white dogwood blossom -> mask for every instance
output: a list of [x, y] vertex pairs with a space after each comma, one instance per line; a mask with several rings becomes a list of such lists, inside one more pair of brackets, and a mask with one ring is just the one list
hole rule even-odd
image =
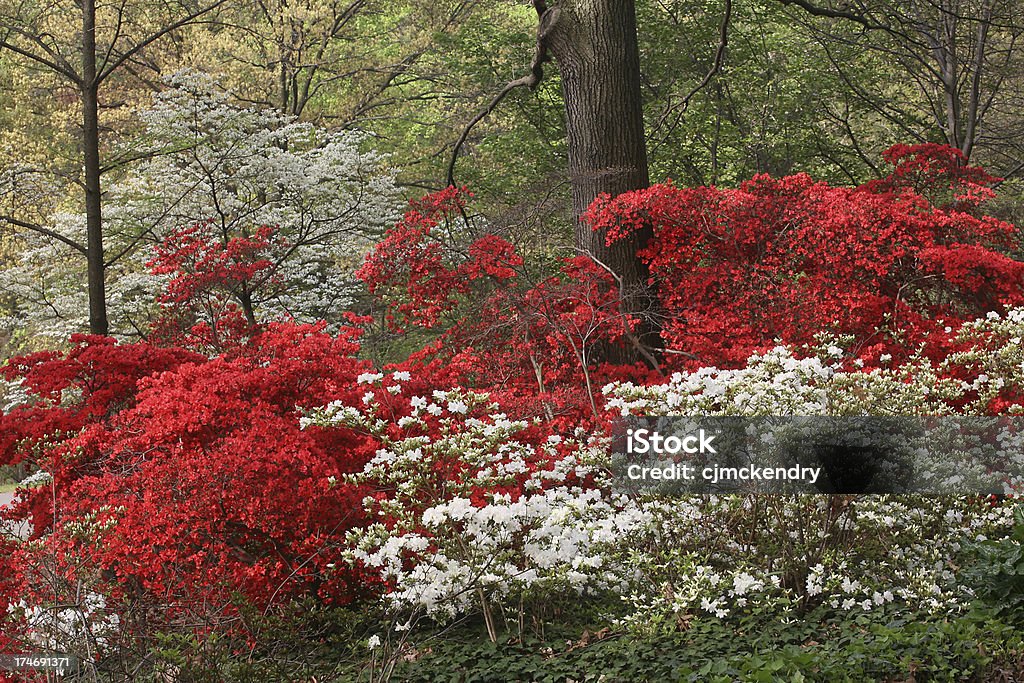
[[[167, 278], [148, 274], [154, 246], [179, 229], [198, 226], [203, 238], [224, 245], [230, 238], [253, 236], [263, 225], [273, 228], [272, 244], [263, 256], [272, 264], [252, 293], [253, 310], [260, 322], [288, 317], [307, 322], [323, 319], [336, 323], [350, 304], [356, 284], [352, 274], [369, 248], [400, 217], [401, 201], [386, 157], [369, 149], [366, 137], [357, 132], [331, 132], [271, 111], [261, 111], [237, 105], [208, 75], [186, 70], [170, 77], [167, 90], [156, 95], [152, 105], [139, 113], [144, 132], [126, 153], [143, 157], [122, 177], [111, 176], [104, 189], [104, 242], [109, 264], [106, 275], [111, 330], [114, 335], [134, 337], [146, 331], [156, 311], [155, 300]], [[66, 243], [37, 232], [22, 231], [18, 260], [0, 272], [0, 288], [17, 302], [9, 327], [30, 325], [36, 335], [62, 341], [71, 333], [89, 329], [84, 256]], [[45, 228], [79, 244], [85, 244], [85, 215], [53, 209]]]

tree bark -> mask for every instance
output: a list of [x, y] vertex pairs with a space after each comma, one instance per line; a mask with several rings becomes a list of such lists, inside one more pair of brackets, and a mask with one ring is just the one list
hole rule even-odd
[[[567, 147], [577, 248], [609, 268], [619, 278], [625, 311], [641, 319], [640, 341], [648, 348], [661, 347], [653, 315], [655, 297], [648, 283], [649, 271], [636, 255], [652, 237], [652, 226], [646, 226], [631, 236], [608, 247], [604, 232], [596, 232], [581, 218], [587, 208], [602, 192], [612, 196], [649, 186], [648, 167], [642, 109], [639, 57], [634, 0], [565, 0], [547, 11], [553, 15], [541, 19], [541, 39], [554, 57], [562, 77], [567, 129]], [[624, 355], [608, 360], [619, 361], [640, 360], [635, 349], [623, 349], [612, 355]]]
[[89, 298], [89, 314], [90, 330], [91, 334], [106, 335], [109, 329], [107, 316], [105, 294], [105, 272], [102, 221], [101, 171], [99, 149], [98, 91], [99, 87], [96, 58], [96, 11], [95, 0], [82, 0], [83, 35], [82, 70], [80, 83], [83, 123], [82, 137], [87, 233], [87, 274]]

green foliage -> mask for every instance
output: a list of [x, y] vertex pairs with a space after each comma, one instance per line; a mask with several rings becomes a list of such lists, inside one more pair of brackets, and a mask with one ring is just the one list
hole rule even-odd
[[605, 683], [647, 681], [795, 681], [875, 681], [879, 680], [988, 681], [998, 672], [1019, 671], [1022, 640], [1014, 627], [998, 619], [973, 615], [951, 620], [901, 607], [868, 614], [833, 613], [822, 608], [799, 620], [760, 615], [727, 622], [704, 618], [688, 624], [686, 630], [642, 638], [608, 635], [588, 643], [553, 639], [493, 643], [450, 636], [443, 642], [430, 644], [429, 653], [396, 669], [395, 680], [408, 682], [449, 681], [460, 683], [502, 683], [524, 681], [559, 683], [568, 680]]
[[[134, 680], [156, 683], [170, 676], [181, 683], [281, 683], [313, 680], [420, 683], [565, 683], [705, 682], [757, 682], [970, 681], [1012, 680], [1024, 672], [1024, 637], [1016, 625], [985, 609], [953, 617], [894, 603], [871, 612], [834, 610], [822, 605], [799, 617], [766, 611], [720, 619], [705, 616], [684, 620], [676, 630], [640, 635], [602, 626], [623, 608], [617, 603], [560, 600], [555, 596], [550, 610], [519, 633], [512, 623], [496, 644], [488, 641], [476, 619], [443, 628], [417, 630], [408, 642], [397, 632], [389, 650], [367, 650], [369, 635], [393, 627], [379, 612], [364, 605], [324, 610], [309, 602], [267, 615], [242, 604], [233, 618], [237, 630], [204, 631], [195, 624], [164, 630], [149, 646]], [[106, 660], [100, 663], [100, 680], [118, 680], [114, 671], [140, 662]]]
[[966, 577], [982, 604], [986, 605], [1001, 617], [1017, 624], [1024, 623], [1024, 544], [1024, 507], [1017, 506], [1014, 515], [1014, 525], [1010, 534], [1003, 538], [987, 540], [975, 543], [972, 548], [976, 554], [976, 561], [966, 572]]
[[[894, 141], [885, 120], [849, 94], [850, 86], [829, 67], [830, 59], [814, 32], [794, 19], [781, 4], [772, 0], [734, 3], [728, 31], [728, 46], [720, 69], [698, 93], [692, 90], [711, 72], [719, 45], [723, 3], [706, 0], [641, 0], [637, 6], [643, 70], [650, 87], [644, 96], [653, 180], [672, 178], [684, 184], [731, 186], [762, 171], [777, 176], [804, 171], [831, 182], [860, 183], [875, 176], [874, 158]], [[829, 48], [856, 82], [878, 80], [892, 86], [889, 95], [898, 102], [907, 100], [903, 80], [875, 55], [851, 48], [837, 41]]]
[[180, 683], [260, 683], [319, 680], [355, 680], [359, 678], [366, 652], [367, 629], [375, 626], [376, 613], [371, 609], [357, 607], [324, 609], [311, 601], [297, 603], [273, 613], [264, 613], [240, 601], [234, 630], [204, 631], [187, 626], [166, 629], [154, 637], [143, 660], [145, 673], [135, 680], [156, 683], [167, 680], [168, 674]]

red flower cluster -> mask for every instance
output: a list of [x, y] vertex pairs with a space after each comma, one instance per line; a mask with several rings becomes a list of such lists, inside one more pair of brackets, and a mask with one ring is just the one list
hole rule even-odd
[[[992, 192], [983, 184], [993, 179], [979, 169], [958, 165], [959, 156], [946, 148], [926, 146], [892, 148], [886, 157], [897, 165], [890, 177], [858, 188], [836, 188], [801, 175], [775, 179], [761, 174], [734, 191], [708, 187], [680, 189], [667, 184], [596, 201], [587, 214], [595, 229], [606, 229], [612, 241], [644, 225], [654, 224], [655, 238], [641, 254], [656, 280], [665, 318], [662, 335], [668, 347], [693, 354], [693, 364], [734, 366], [743, 363], [750, 353], [782, 342], [794, 345], [813, 344], [818, 333], [853, 336], [852, 354], [869, 361], [887, 353], [899, 361], [925, 343], [935, 354], [948, 347], [947, 326], [955, 331], [962, 321], [1024, 303], [1024, 265], [997, 251], [1011, 248], [1016, 235], [1013, 225], [976, 214], [977, 202]], [[951, 200], [938, 207], [920, 192], [934, 198], [945, 193]]]
[[152, 337], [161, 343], [218, 351], [243, 341], [253, 332], [251, 321], [247, 320], [239, 304], [239, 299], [250, 298], [262, 287], [273, 280], [275, 268], [273, 261], [268, 257], [275, 244], [275, 229], [264, 225], [252, 237], [235, 237], [219, 241], [207, 234], [212, 222], [198, 224], [176, 231], [155, 247], [155, 256], [148, 264], [153, 274], [172, 276], [158, 300], [162, 314], [156, 323]]
[[387, 322], [392, 331], [399, 331], [409, 325], [431, 328], [439, 325], [443, 316], [456, 309], [460, 298], [470, 293], [475, 281], [491, 277], [499, 283], [515, 276], [515, 269], [524, 263], [508, 242], [496, 235], [486, 235], [472, 242], [468, 248], [468, 256], [455, 264], [445, 245], [437, 238], [436, 230], [441, 222], [450, 223], [454, 216], [465, 209], [468, 192], [449, 187], [411, 203], [411, 209], [374, 249], [356, 275], [366, 283], [370, 292], [386, 299], [388, 303]]

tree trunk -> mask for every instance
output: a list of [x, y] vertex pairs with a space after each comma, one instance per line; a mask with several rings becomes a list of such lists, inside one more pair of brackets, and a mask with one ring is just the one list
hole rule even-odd
[[255, 315], [251, 293], [246, 283], [243, 282], [236, 296], [241, 305], [244, 316], [248, 324], [254, 328], [258, 325]]
[[[628, 238], [608, 247], [603, 232], [595, 232], [580, 216], [601, 192], [614, 196], [632, 190], [647, 188], [649, 181], [641, 96], [640, 71], [634, 0], [565, 0], [549, 11], [559, 13], [551, 18], [543, 39], [557, 63], [562, 79], [566, 114], [568, 159], [575, 221], [575, 240], [577, 248], [611, 269], [620, 280], [624, 310], [644, 321], [639, 332], [640, 341], [648, 348], [661, 347], [653, 317], [655, 297], [648, 284], [649, 270], [636, 256], [653, 235], [649, 225]], [[637, 349], [626, 349], [624, 357], [608, 358], [613, 361], [641, 360]]]
[[97, 77], [95, 24], [96, 16], [95, 0], [82, 0], [83, 36], [82, 69], [80, 85], [83, 115], [83, 132], [82, 136], [87, 234], [87, 269], [90, 333], [104, 335], [108, 334], [108, 324], [105, 299], [105, 267], [103, 246], [99, 144], [98, 95], [99, 84]]

